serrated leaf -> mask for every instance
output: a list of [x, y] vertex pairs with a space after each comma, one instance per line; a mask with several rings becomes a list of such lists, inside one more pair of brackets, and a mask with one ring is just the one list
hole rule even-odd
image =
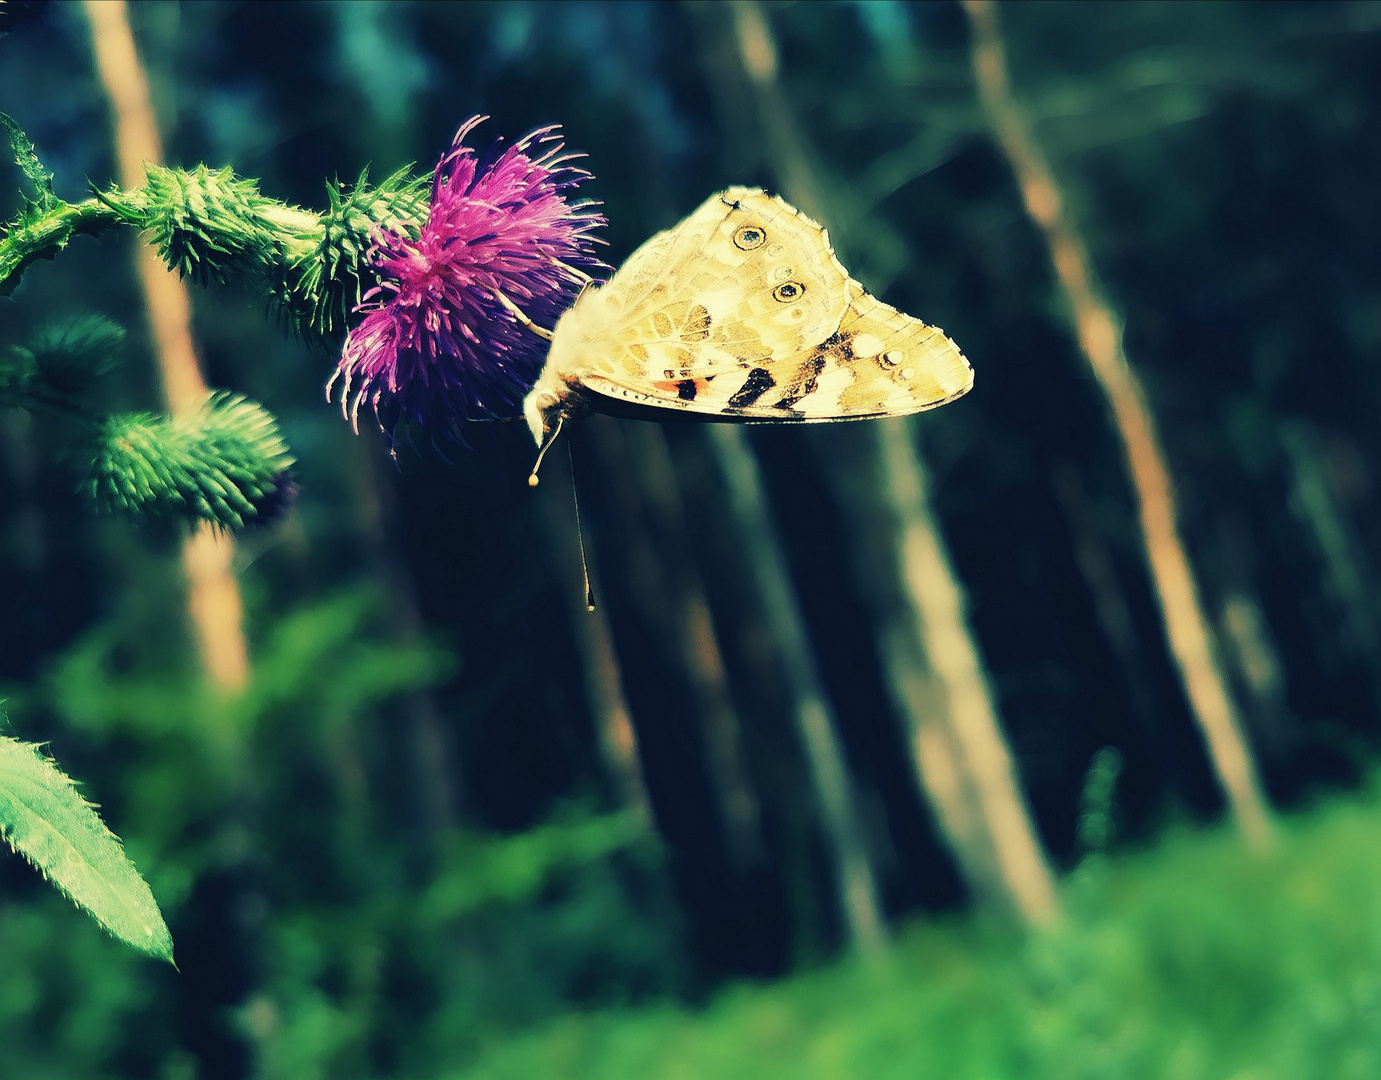
[[115, 936], [142, 952], [172, 962], [172, 942], [170, 933], [149, 888], [124, 853], [120, 842], [76, 789], [75, 783], [42, 754], [37, 746], [0, 735], [0, 832], [11, 846]]
[[37, 156], [34, 145], [16, 122], [7, 114], [0, 112], [0, 126], [6, 130], [15, 162], [36, 190], [35, 204], [45, 209], [56, 201], [52, 188], [52, 175], [45, 170]]

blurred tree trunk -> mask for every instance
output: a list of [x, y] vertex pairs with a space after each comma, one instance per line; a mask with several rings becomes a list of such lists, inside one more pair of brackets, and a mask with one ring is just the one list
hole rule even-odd
[[1289, 509], [1310, 535], [1327, 596], [1339, 621], [1344, 650], [1368, 666], [1374, 684], [1381, 684], [1381, 630], [1378, 626], [1373, 569], [1365, 553], [1365, 548], [1337, 494], [1317, 432], [1307, 422], [1282, 422], [1278, 432], [1289, 466]]
[[[241, 689], [248, 675], [248, 655], [242, 627], [242, 605], [238, 584], [231, 569], [235, 548], [230, 536], [203, 522], [183, 541], [182, 562], [188, 584], [187, 605], [204, 671], [215, 686], [228, 693]], [[161, 163], [162, 151], [145, 71], [139, 60], [124, 0], [86, 0], [85, 9], [91, 24], [94, 54], [98, 76], [110, 99], [115, 124], [116, 152], [122, 186], [129, 188], [143, 186], [145, 162]], [[167, 268], [152, 248], [141, 243], [137, 252], [137, 269], [147, 305], [150, 328], [166, 406], [174, 417], [196, 411], [208, 392], [199, 367], [192, 338], [190, 301], [186, 284]]]
[[1269, 773], [1273, 767], [1287, 774], [1297, 742], [1291, 737], [1284, 665], [1254, 584], [1256, 551], [1245, 523], [1226, 510], [1219, 515], [1217, 533], [1217, 566], [1213, 578], [1223, 583], [1218, 605], [1217, 636], [1227, 667], [1247, 700], [1252, 703], [1252, 726], [1260, 760]]
[[906, 725], [916, 778], [972, 891], [979, 900], [1010, 910], [1029, 922], [1043, 922], [1053, 915], [1057, 905], [1052, 875], [1029, 818], [997, 717], [991, 687], [965, 618], [963, 593], [929, 508], [928, 484], [907, 419], [893, 419], [859, 426], [857, 453], [827, 469], [836, 497], [853, 519], [855, 573], [869, 595], [877, 623], [879, 649], [895, 709]]
[[[1032, 923], [1047, 920], [1057, 909], [1053, 879], [1018, 786], [978, 649], [964, 618], [962, 592], [928, 506], [921, 463], [903, 425], [883, 424], [864, 451], [877, 470], [897, 524], [897, 546], [890, 592], [905, 599], [905, 616], [885, 620], [879, 641], [895, 703], [908, 725], [916, 775], [976, 895], [1013, 910]], [[740, 65], [755, 95], [767, 154], [788, 198], [816, 219], [826, 219], [824, 184], [777, 78], [777, 46], [760, 6], [750, 0], [734, 0], [733, 27]]]
[[[556, 500], [553, 493], [563, 493], [569, 488], [575, 496], [575, 477], [566, 455], [558, 454], [547, 465], [550, 481], [538, 489], [539, 515], [562, 580], [563, 594], [567, 600], [567, 615], [583, 670], [585, 694], [594, 722], [605, 769], [623, 804], [634, 811], [645, 828], [653, 827], [632, 716], [623, 687], [623, 675], [594, 569], [584, 557], [577, 503]], [[593, 609], [588, 609], [586, 593], [575, 585], [585, 574], [595, 600]]]
[[741, 428], [728, 424], [710, 426], [709, 436], [728, 489], [729, 500], [759, 593], [765, 618], [786, 673], [793, 719], [808, 761], [834, 863], [838, 900], [853, 946], [865, 952], [878, 952], [885, 943], [886, 931], [847, 763], [836, 733], [836, 722], [821, 682], [802, 617], [786, 569], [787, 564], [770, 517], [758, 467]]
[[[367, 553], [373, 565], [373, 578], [382, 584], [390, 627], [403, 642], [416, 643], [423, 639], [424, 625], [414, 585], [389, 525], [397, 520], [394, 489], [383, 465], [385, 458], [373, 439], [351, 438], [350, 451], [355, 459], [349, 472], [353, 482]], [[459, 778], [449, 766], [451, 756], [446, 731], [430, 689], [414, 689], [401, 695], [412, 741], [412, 789], [417, 801], [415, 808], [433, 842], [455, 825], [460, 801]]]
[[[672, 666], [662, 691], [670, 691], [673, 682], [684, 689], [689, 710], [699, 730], [706, 769], [730, 861], [739, 872], [760, 860], [759, 809], [743, 756], [738, 718], [731, 698], [719, 645], [710, 619], [708, 602], [688, 549], [681, 498], [663, 434], [656, 424], [611, 422], [594, 417], [582, 428], [602, 475], [616, 535], [608, 535], [602, 552], [606, 562], [618, 565], [646, 641], [659, 657], [654, 663]], [[581, 618], [596, 617], [582, 610]]]
[[925, 471], [905, 420], [895, 419], [876, 424], [884, 489], [897, 520], [898, 546], [897, 579], [903, 587], [912, 620], [911, 636], [922, 645], [925, 659], [943, 691], [938, 709], [921, 711], [909, 698], [906, 712], [913, 735], [916, 763], [926, 787], [939, 793], [947, 782], [957, 782], [966, 810], [953, 818], [967, 840], [961, 857], [978, 882], [988, 881], [987, 897], [1007, 902], [1028, 922], [1044, 922], [1054, 915], [1057, 905], [1053, 879], [1022, 796], [998, 718], [992, 689], [965, 615], [963, 592], [930, 509]]
[[1177, 529], [1172, 486], [1158, 436], [1140, 384], [1124, 356], [1117, 316], [1096, 284], [1087, 249], [1047, 163], [1016, 104], [1010, 86], [996, 8], [991, 0], [962, 0], [973, 30], [973, 65], [978, 91], [994, 138], [1015, 173], [1028, 212], [1045, 237], [1056, 276], [1066, 300], [1078, 343], [1107, 399], [1123, 445], [1137, 497], [1148, 560], [1167, 635], [1192, 712], [1203, 733], [1209, 755], [1235, 819], [1246, 841], [1256, 848], [1270, 845], [1272, 833], [1269, 811], [1232, 700], [1212, 650], [1210, 634], [1188, 558]]

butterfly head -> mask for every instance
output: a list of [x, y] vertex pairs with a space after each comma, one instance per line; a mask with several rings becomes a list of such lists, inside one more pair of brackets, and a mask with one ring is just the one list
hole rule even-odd
[[550, 377], [550, 368], [543, 371], [537, 382], [523, 400], [523, 414], [535, 442], [541, 448], [559, 425], [563, 410], [565, 396], [564, 389], [557, 380]]
[[563, 381], [556, 375], [553, 366], [549, 363], [544, 368], [536, 383], [523, 400], [523, 414], [539, 451], [529, 482], [532, 486], [536, 485], [537, 470], [547, 449], [557, 438], [566, 415], [566, 408], [569, 392]]

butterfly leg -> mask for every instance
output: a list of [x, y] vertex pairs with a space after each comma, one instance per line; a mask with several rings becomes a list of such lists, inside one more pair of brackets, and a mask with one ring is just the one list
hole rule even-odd
[[553, 336], [552, 332], [536, 324], [513, 302], [500, 291], [494, 289], [494, 295], [505, 308], [517, 318], [519, 322], [529, 330], [548, 341], [552, 340]]
[[588, 274], [578, 268], [554, 259], [553, 258], [552, 262], [563, 271], [571, 275], [580, 281], [582, 285], [582, 289], [594, 283], [595, 279]]

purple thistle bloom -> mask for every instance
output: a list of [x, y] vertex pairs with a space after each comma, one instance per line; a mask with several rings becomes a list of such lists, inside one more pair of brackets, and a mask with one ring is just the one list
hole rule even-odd
[[538, 129], [504, 150], [498, 141], [480, 158], [462, 140], [485, 116], [466, 121], [435, 169], [429, 214], [416, 239], [396, 229], [377, 228], [368, 260], [381, 279], [356, 308], [366, 316], [347, 336], [337, 370], [327, 385], [328, 398], [339, 378], [342, 410], [357, 427], [360, 402], [367, 401], [387, 433], [402, 420], [418, 424], [437, 436], [456, 434], [465, 420], [516, 416], [522, 399], [538, 377], [548, 345], [511, 310], [516, 305], [532, 323], [549, 330], [592, 273], [606, 268], [593, 256], [594, 230], [605, 222], [587, 203], [570, 204], [566, 195], [590, 174], [568, 165], [556, 124]]

